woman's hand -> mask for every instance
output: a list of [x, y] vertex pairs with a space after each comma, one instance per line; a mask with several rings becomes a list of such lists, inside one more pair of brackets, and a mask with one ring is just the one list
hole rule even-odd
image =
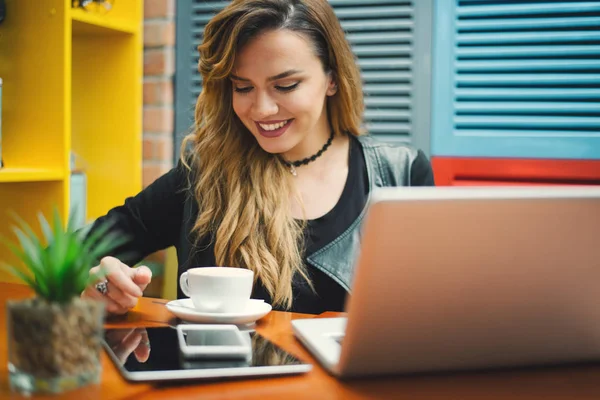
[[149, 268], [142, 266], [136, 268], [132, 268], [126, 265], [114, 257], [106, 257], [101, 260], [100, 265], [92, 268], [90, 271], [91, 274], [103, 271], [105, 275], [104, 279], [107, 281], [105, 294], [100, 293], [94, 285], [87, 287], [81, 295], [85, 297], [104, 301], [106, 306], [106, 312], [113, 314], [123, 314], [132, 308], [136, 306], [139, 298], [143, 295], [143, 291], [151, 281], [152, 274]]

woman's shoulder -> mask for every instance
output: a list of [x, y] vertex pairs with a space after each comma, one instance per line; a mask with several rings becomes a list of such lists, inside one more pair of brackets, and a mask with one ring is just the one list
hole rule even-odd
[[377, 171], [379, 176], [382, 180], [383, 185], [388, 186], [414, 186], [433, 185], [433, 173], [431, 167], [430, 161], [422, 150], [411, 144], [402, 142], [392, 142], [384, 141], [370, 135], [362, 135], [355, 137], [362, 146], [366, 163], [371, 167], [373, 171]]
[[188, 151], [178, 157], [177, 162], [173, 169], [176, 171], [182, 182], [185, 182], [187, 187], [191, 187], [195, 183], [198, 178], [198, 164], [196, 156], [190, 151]]
[[362, 147], [366, 157], [375, 157], [381, 161], [379, 162], [389, 162], [396, 165], [399, 163], [406, 163], [410, 164], [423, 153], [420, 149], [408, 143], [398, 141], [398, 142], [385, 141], [377, 138], [370, 134], [365, 134], [356, 137]]

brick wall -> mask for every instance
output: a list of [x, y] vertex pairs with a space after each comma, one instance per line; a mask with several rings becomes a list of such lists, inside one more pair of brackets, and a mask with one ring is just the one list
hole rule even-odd
[[175, 68], [174, 46], [175, 40], [175, 0], [144, 0], [144, 73], [143, 96], [143, 181], [144, 187], [169, 170], [173, 163], [173, 143], [174, 123], [173, 100], [173, 76]]
[[[173, 166], [173, 137], [174, 133], [173, 76], [175, 69], [175, 54], [174, 50], [175, 36], [175, 0], [144, 0], [144, 70], [143, 93], [143, 187], [147, 186], [160, 176], [168, 171]], [[162, 292], [163, 277], [161, 272], [165, 259], [165, 252], [161, 251], [149, 257], [143, 262], [152, 268], [155, 274], [152, 284], [147, 289], [144, 295], [159, 297]]]

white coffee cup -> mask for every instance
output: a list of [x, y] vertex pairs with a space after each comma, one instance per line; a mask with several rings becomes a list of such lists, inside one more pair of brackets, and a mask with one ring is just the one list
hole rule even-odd
[[254, 276], [253, 271], [247, 269], [227, 267], [200, 267], [189, 269], [180, 276], [180, 285], [182, 290], [185, 295], [191, 298], [194, 305], [197, 310], [203, 312], [226, 313], [233, 313], [243, 311], [246, 307], [249, 301], [252, 290]]

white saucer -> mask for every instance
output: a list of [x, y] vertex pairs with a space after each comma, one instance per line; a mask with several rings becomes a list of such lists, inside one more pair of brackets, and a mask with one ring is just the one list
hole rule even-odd
[[243, 311], [236, 313], [213, 313], [201, 312], [195, 309], [190, 298], [171, 301], [166, 304], [167, 309], [179, 318], [187, 322], [202, 323], [229, 324], [248, 324], [253, 323], [266, 315], [272, 310], [272, 306], [262, 300], [251, 299], [248, 303], [247, 308]]

